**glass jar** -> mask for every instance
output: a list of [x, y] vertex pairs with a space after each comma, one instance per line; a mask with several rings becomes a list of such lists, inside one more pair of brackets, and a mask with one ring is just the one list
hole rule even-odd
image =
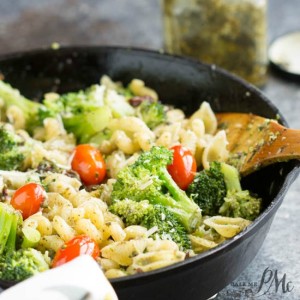
[[215, 64], [232, 72], [242, 77], [251, 83], [261, 86], [265, 83], [267, 68], [267, 48], [266, 25], [266, 16], [267, 0], [163, 0], [165, 48], [168, 53], [187, 55], [198, 59], [204, 62]]

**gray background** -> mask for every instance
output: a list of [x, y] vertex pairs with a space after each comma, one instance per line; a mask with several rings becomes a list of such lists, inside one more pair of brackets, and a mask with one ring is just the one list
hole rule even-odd
[[[0, 0], [0, 53], [4, 53], [49, 46], [54, 42], [58, 42], [62, 45], [111, 45], [134, 46], [152, 49], [162, 49], [162, 27], [159, 0], [90, 0], [86, 1], [72, 0]], [[300, 300], [300, 229], [300, 180], [298, 178], [291, 188], [277, 214], [268, 236], [258, 255], [245, 271], [230, 285], [218, 294], [217, 299], [290, 299]], [[277, 106], [287, 119], [291, 127], [300, 128], [300, 82], [294, 83], [270, 73], [264, 92]], [[300, 0], [269, 0], [269, 41], [288, 31], [300, 29]], [[257, 291], [257, 286], [266, 267], [274, 271], [277, 270], [279, 279], [286, 273], [286, 282], [291, 281], [294, 288], [291, 293], [283, 293], [281, 288], [276, 293], [275, 286], [270, 287], [269, 294], [256, 298], [250, 296]]]

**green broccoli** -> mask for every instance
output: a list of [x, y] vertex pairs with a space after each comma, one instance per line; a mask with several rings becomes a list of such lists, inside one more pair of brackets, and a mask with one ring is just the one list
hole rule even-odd
[[0, 80], [0, 98], [4, 101], [4, 105], [6, 109], [10, 106], [14, 105], [21, 109], [24, 115], [25, 119], [25, 125], [27, 130], [31, 132], [33, 128], [37, 126], [42, 124], [42, 120], [40, 119], [40, 113], [42, 117], [43, 113], [42, 112], [47, 110], [42, 104], [35, 102], [31, 101], [20, 94], [18, 90], [13, 88], [12, 86]]
[[119, 200], [130, 199], [136, 201], [148, 200], [152, 204], [159, 204], [165, 207], [175, 215], [189, 232], [193, 231], [201, 221], [201, 212], [197, 204], [192, 201], [176, 184], [168, 172], [166, 167], [172, 162], [173, 156], [173, 152], [163, 147], [153, 146], [150, 151], [143, 152], [139, 157], [135, 163], [122, 169], [118, 174], [117, 179], [113, 186], [111, 197], [113, 202]]
[[2, 280], [17, 281], [25, 279], [37, 273], [48, 269], [49, 267], [42, 254], [37, 250], [30, 248], [16, 250], [19, 236], [19, 228], [22, 223], [22, 218], [21, 214], [8, 204], [0, 202], [0, 279]]
[[73, 133], [77, 139], [77, 143], [85, 143], [89, 142], [92, 137], [105, 128], [108, 124], [111, 117], [111, 113], [110, 109], [106, 106], [100, 107], [95, 107], [82, 113], [75, 114], [71, 115], [65, 114], [67, 115], [62, 115], [63, 122], [65, 127], [67, 131]]
[[96, 85], [84, 90], [86, 91], [81, 90], [77, 92], [72, 92], [60, 95], [47, 95], [43, 101], [43, 103], [47, 109], [43, 111], [39, 109], [40, 115], [43, 113], [44, 117], [51, 116], [60, 115], [66, 130], [73, 133], [79, 143], [84, 143], [89, 142], [90, 138], [100, 131], [104, 129], [107, 125], [112, 116], [110, 108], [103, 103], [103, 92], [99, 91], [100, 86]]
[[209, 169], [200, 171], [201, 172], [197, 173], [193, 181], [189, 186], [187, 190], [187, 193], [191, 199], [193, 199], [199, 206], [201, 208], [204, 215], [216, 215], [220, 206], [221, 206], [223, 202], [227, 192], [225, 183], [224, 176], [221, 170], [221, 164], [216, 162], [212, 162]]
[[150, 129], [152, 129], [166, 121], [166, 117], [165, 108], [160, 102], [147, 99], [141, 102], [141, 103], [137, 108], [137, 116], [143, 120]]
[[236, 217], [243, 217], [247, 219], [252, 220], [259, 214], [261, 205], [261, 199], [251, 196], [248, 190], [243, 191], [240, 182], [239, 174], [236, 168], [225, 163], [216, 162], [212, 162], [209, 169], [200, 171], [195, 177], [193, 181], [187, 189], [187, 193], [199, 206], [201, 208], [204, 215], [216, 215], [220, 214], [225, 216]]
[[35, 249], [31, 248], [25, 249], [20, 249], [16, 251], [12, 251], [8, 253], [8, 254], [4, 256], [0, 256], [0, 279], [8, 281], [20, 281], [28, 278], [40, 272], [48, 270], [49, 266], [41, 252]]
[[112, 130], [108, 128], [105, 128], [101, 131], [100, 131], [94, 135], [92, 137], [89, 141], [90, 145], [91, 144], [101, 145], [103, 141], [108, 140], [112, 137], [113, 132]]
[[124, 97], [113, 90], [108, 90], [104, 87], [99, 85], [93, 85], [85, 90], [81, 90], [77, 92], [72, 92], [61, 95], [55, 94], [48, 94], [45, 98], [42, 103], [33, 102], [20, 95], [19, 91], [13, 88], [8, 84], [0, 80], [0, 97], [4, 102], [5, 109], [12, 105], [19, 107], [25, 115], [25, 128], [31, 135], [35, 128], [43, 125], [43, 121], [48, 117], [61, 118], [67, 131], [74, 133], [79, 143], [87, 143], [96, 134], [106, 128], [112, 116], [117, 117], [134, 114], [134, 110]]
[[0, 127], [0, 170], [23, 170], [25, 166], [26, 159], [30, 153], [30, 146], [28, 142], [25, 142], [24, 138], [19, 135], [14, 131], [12, 127], [7, 125], [3, 124]]
[[14, 251], [16, 247], [16, 240], [18, 228], [22, 222], [22, 217], [20, 213], [16, 211], [13, 207], [8, 204], [1, 202], [0, 203], [0, 255], [7, 253], [11, 251]]
[[191, 249], [191, 243], [186, 230], [181, 223], [173, 213], [165, 207], [161, 205], [157, 204], [150, 204], [149, 201], [145, 200], [138, 202], [127, 199], [123, 199], [125, 200], [115, 202], [114, 204], [109, 207], [110, 211], [115, 214], [119, 216], [124, 222], [126, 226], [135, 225], [140, 225], [145, 227], [149, 229], [156, 227], [157, 231], [152, 235], [154, 239], [171, 240], [178, 244], [181, 250]]
[[23, 163], [24, 159], [24, 154], [20, 150], [19, 146], [21, 146], [23, 142], [22, 139], [11, 130], [8, 129], [6, 125], [1, 125], [0, 128], [0, 169], [3, 170], [13, 170], [20, 169]]
[[134, 110], [128, 103], [125, 98], [113, 90], [106, 90], [103, 86], [97, 85], [93, 85], [85, 90], [81, 90], [77, 92], [71, 92], [55, 97], [46, 97], [43, 101], [43, 103], [48, 110], [54, 114], [57, 113], [61, 115], [63, 123], [67, 131], [74, 133], [79, 143], [85, 143], [97, 139], [94, 135], [97, 135], [106, 129], [112, 117], [119, 117], [127, 115], [133, 115]]
[[261, 208], [261, 199], [256, 197], [257, 196], [252, 196], [248, 190], [243, 190], [241, 191], [229, 191], [224, 199], [224, 202], [220, 208], [219, 213], [224, 216], [233, 217], [240, 217], [252, 221], [259, 215]]

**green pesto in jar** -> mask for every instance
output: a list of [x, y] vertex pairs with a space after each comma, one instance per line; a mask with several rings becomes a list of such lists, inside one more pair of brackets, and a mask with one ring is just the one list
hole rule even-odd
[[266, 41], [266, 10], [267, 0], [163, 0], [165, 44], [166, 51], [175, 54], [181, 54], [193, 57], [205, 62], [215, 64], [232, 72], [242, 77], [248, 81], [259, 86], [264, 85], [266, 78], [267, 64]]

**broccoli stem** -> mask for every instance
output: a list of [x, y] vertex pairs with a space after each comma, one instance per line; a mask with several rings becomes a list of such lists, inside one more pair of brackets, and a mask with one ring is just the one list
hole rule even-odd
[[31, 248], [35, 247], [40, 240], [41, 239], [41, 235], [39, 231], [35, 229], [30, 227], [27, 227], [22, 229], [23, 236], [23, 240], [21, 246], [22, 249]]
[[10, 232], [6, 243], [5, 251], [7, 252], [14, 251], [16, 248], [16, 240], [18, 225], [20, 216], [17, 214], [12, 214], [12, 220]]
[[238, 170], [234, 167], [225, 163], [222, 163], [221, 166], [221, 171], [223, 174], [226, 187], [227, 191], [241, 191], [242, 189], [241, 187], [239, 174]]
[[108, 124], [111, 119], [111, 112], [109, 108], [105, 106], [101, 107], [95, 107], [93, 111], [85, 112], [84, 114], [80, 114], [63, 117], [63, 122], [65, 127], [68, 132], [72, 132], [76, 136], [78, 143], [87, 143], [93, 136], [101, 131], [108, 126]]
[[21, 214], [13, 209], [10, 205], [0, 202], [0, 256], [3, 252], [7, 253], [10, 251], [14, 251], [16, 248], [16, 239], [18, 227], [22, 220]]
[[160, 168], [160, 177], [164, 182], [164, 184], [168, 190], [175, 201], [169, 204], [169, 208], [181, 221], [188, 230], [191, 231], [195, 229], [201, 220], [201, 211], [198, 205], [189, 198], [184, 191], [182, 191], [174, 181], [169, 173], [165, 167]]
[[13, 219], [11, 215], [7, 213], [5, 207], [2, 205], [0, 205], [0, 255], [4, 252], [8, 238], [9, 237]]

